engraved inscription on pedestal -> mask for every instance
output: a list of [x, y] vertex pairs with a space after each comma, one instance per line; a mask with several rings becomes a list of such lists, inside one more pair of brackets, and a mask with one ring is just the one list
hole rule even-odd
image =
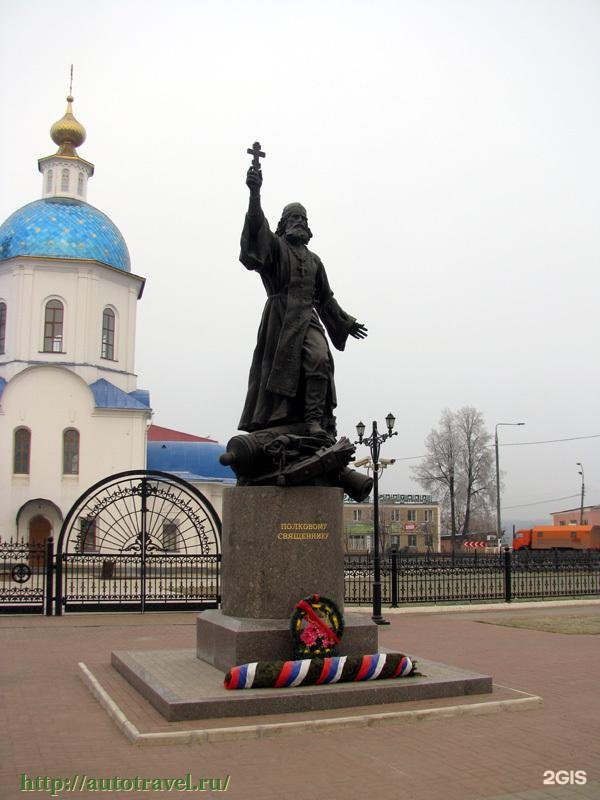
[[277, 535], [278, 539], [284, 541], [316, 541], [327, 540], [329, 537], [328, 526], [327, 522], [314, 522], [310, 523], [300, 522], [285, 522], [280, 524], [280, 529]]
[[342, 489], [327, 487], [306, 487], [281, 489], [276, 487], [234, 487], [224, 490], [223, 506], [222, 613], [231, 616], [255, 619], [289, 619], [297, 602], [308, 594], [317, 593], [330, 597], [342, 609], [344, 588], [342, 522]]

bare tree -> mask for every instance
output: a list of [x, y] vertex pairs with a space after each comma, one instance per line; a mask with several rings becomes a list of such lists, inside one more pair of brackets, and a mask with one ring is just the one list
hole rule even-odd
[[465, 406], [457, 411], [455, 415], [460, 445], [461, 478], [464, 483], [465, 505], [464, 516], [462, 522], [462, 534], [467, 535], [470, 529], [471, 515], [474, 502], [478, 506], [494, 498], [494, 465], [493, 452], [491, 448], [491, 436], [486, 430], [482, 414], [473, 407]]
[[439, 426], [428, 434], [425, 444], [427, 453], [422, 462], [411, 470], [414, 478], [425, 490], [431, 492], [442, 505], [442, 514], [447, 520], [451, 533], [453, 550], [455, 549], [457, 533], [468, 534], [474, 512], [478, 518], [486, 515], [495, 498], [494, 465], [490, 434], [486, 430], [482, 414], [473, 407], [466, 406], [454, 412], [446, 408], [441, 415]]

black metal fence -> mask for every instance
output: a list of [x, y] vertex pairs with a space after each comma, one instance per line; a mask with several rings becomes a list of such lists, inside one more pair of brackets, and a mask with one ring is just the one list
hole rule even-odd
[[61, 613], [65, 611], [159, 611], [198, 610], [218, 607], [219, 595], [220, 554], [173, 554], [157, 553], [144, 560], [140, 555], [84, 553], [80, 554], [56, 554], [52, 537], [44, 543], [38, 544], [20, 540], [0, 542], [0, 613], [18, 614], [25, 613]]
[[[543, 599], [600, 595], [600, 551], [545, 551], [512, 552], [508, 550], [500, 553], [446, 554], [435, 553], [411, 554], [396, 552], [381, 558], [381, 582], [382, 602], [393, 607], [405, 604], [448, 602], [499, 601], [509, 602], [514, 599]], [[345, 602], [349, 604], [371, 604], [374, 573], [372, 557], [347, 557], [345, 564]]]
[[60, 575], [62, 611], [159, 611], [198, 610], [217, 607], [219, 595], [219, 578], [220, 554], [159, 554], [143, 560], [139, 554], [62, 554]]
[[31, 612], [61, 615], [65, 611], [123, 611], [198, 610], [218, 607], [221, 552], [221, 522], [210, 501], [195, 487], [177, 476], [153, 470], [129, 470], [106, 477], [87, 489], [75, 502], [64, 519], [55, 547], [52, 537], [40, 544], [26, 540], [0, 543], [0, 611], [18, 613]]
[[13, 539], [0, 543], [0, 613], [42, 613], [49, 610], [52, 596], [53, 564], [54, 553], [52, 538], [44, 543], [32, 543]]
[[[0, 613], [51, 613], [57, 577], [60, 581], [64, 607], [69, 610], [170, 610], [217, 607], [219, 599], [219, 554], [156, 556], [146, 563], [133, 556], [88, 554], [59, 559], [54, 553], [53, 540], [49, 539], [44, 545], [15, 540], [0, 543]], [[395, 607], [406, 604], [484, 601], [510, 601], [514, 599], [544, 599], [570, 597], [600, 596], [600, 551], [506, 552], [491, 554], [415, 554], [393, 553], [381, 559], [382, 604]], [[345, 562], [345, 603], [371, 605], [374, 575], [373, 560], [368, 557], [348, 557]]]

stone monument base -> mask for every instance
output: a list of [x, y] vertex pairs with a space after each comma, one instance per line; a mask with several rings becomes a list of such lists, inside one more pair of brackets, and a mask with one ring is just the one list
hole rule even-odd
[[[233, 666], [261, 660], [292, 660], [294, 656], [289, 619], [252, 619], [228, 616], [217, 610], [208, 610], [199, 614], [197, 620], [197, 657], [225, 673]], [[377, 652], [378, 648], [377, 626], [362, 614], [345, 614], [345, 629], [339, 649], [339, 655], [363, 655]]]
[[[317, 594], [331, 599], [344, 614], [343, 494], [341, 488], [312, 486], [291, 488], [261, 487], [226, 487], [223, 496], [223, 517], [221, 587], [222, 601], [220, 610], [208, 610], [199, 614], [197, 622], [197, 658], [226, 673], [233, 666], [255, 661], [290, 660], [294, 658], [293, 642], [290, 629], [290, 619], [298, 602], [309, 595]], [[377, 626], [362, 614], [345, 615], [345, 629], [337, 651], [339, 655], [362, 655], [378, 652]]]
[[416, 657], [417, 669], [422, 675], [405, 678], [272, 689], [226, 690], [223, 685], [223, 673], [196, 657], [195, 650], [187, 650], [131, 651], [116, 651], [112, 653], [112, 666], [169, 721], [240, 717], [257, 715], [278, 714], [369, 706], [410, 701], [488, 694], [492, 692], [492, 677]]

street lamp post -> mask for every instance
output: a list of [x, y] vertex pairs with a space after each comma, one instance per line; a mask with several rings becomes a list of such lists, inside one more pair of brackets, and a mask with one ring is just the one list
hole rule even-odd
[[497, 533], [498, 544], [502, 543], [501, 511], [500, 488], [499, 450], [498, 435], [498, 427], [503, 426], [522, 426], [526, 424], [524, 422], [512, 423], [506, 423], [502, 422], [495, 425], [495, 451], [496, 473], [496, 499]]
[[373, 466], [373, 487], [374, 499], [373, 503], [374, 525], [374, 571], [373, 594], [373, 610], [372, 619], [377, 625], [391, 624], [381, 615], [381, 585], [379, 539], [379, 493], [378, 484], [380, 465], [379, 459], [381, 444], [394, 435], [398, 435], [393, 430], [395, 419], [394, 415], [389, 413], [386, 418], [388, 432], [384, 434], [379, 434], [376, 421], [372, 422], [372, 435], [364, 439], [365, 427], [364, 423], [360, 422], [356, 425], [358, 440], [357, 444], [363, 444], [369, 447]]
[[579, 524], [581, 525], [583, 524], [584, 502], [585, 491], [584, 478], [584, 470], [583, 466], [581, 462], [577, 462], [577, 465], [581, 468], [579, 472], [581, 476], [581, 491], [580, 514], [580, 519]]

